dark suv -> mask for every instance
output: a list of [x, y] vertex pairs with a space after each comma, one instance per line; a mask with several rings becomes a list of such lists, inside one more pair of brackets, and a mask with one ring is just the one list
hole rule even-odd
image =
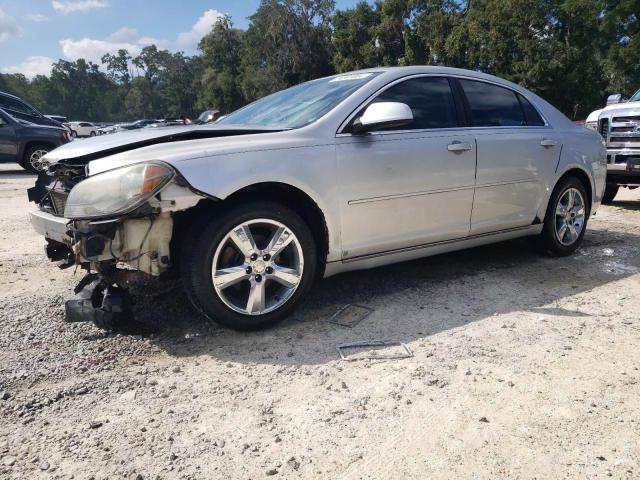
[[27, 170], [36, 173], [42, 168], [41, 158], [47, 153], [70, 140], [68, 131], [60, 126], [38, 125], [25, 120], [14, 117], [0, 108], [0, 162], [16, 162]]
[[34, 107], [18, 97], [5, 92], [0, 92], [0, 108], [14, 117], [14, 118], [23, 120], [40, 125], [45, 125], [59, 127], [63, 125], [61, 123], [45, 116]]

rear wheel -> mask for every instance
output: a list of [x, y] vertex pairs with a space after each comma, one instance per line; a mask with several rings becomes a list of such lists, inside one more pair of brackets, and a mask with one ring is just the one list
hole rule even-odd
[[615, 184], [609, 183], [607, 183], [606, 186], [602, 201], [603, 204], [607, 205], [612, 203], [619, 190], [619, 186]]
[[317, 263], [316, 246], [308, 226], [294, 211], [275, 203], [253, 203], [235, 207], [212, 221], [199, 234], [195, 234], [184, 245], [182, 259], [182, 275], [186, 290], [195, 307], [208, 318], [228, 327], [242, 330], [263, 328], [281, 321], [291, 313], [310, 288], [316, 275]]
[[37, 145], [28, 148], [25, 152], [21, 165], [25, 169], [33, 173], [39, 173], [43, 169], [45, 165], [42, 161], [42, 157], [48, 153], [50, 149], [49, 146]]
[[564, 256], [573, 253], [580, 245], [584, 236], [589, 215], [588, 195], [584, 186], [578, 178], [571, 176], [562, 180], [553, 191], [547, 209], [541, 238], [544, 249], [553, 255]]

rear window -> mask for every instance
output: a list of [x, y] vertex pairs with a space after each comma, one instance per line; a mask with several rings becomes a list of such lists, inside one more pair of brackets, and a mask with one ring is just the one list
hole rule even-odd
[[32, 108], [25, 103], [17, 99], [16, 99], [2, 95], [0, 95], [0, 107], [9, 110], [19, 113], [32, 116], [37, 116], [37, 112]]
[[471, 113], [471, 117], [472, 126], [483, 127], [522, 126], [527, 125], [523, 110], [517, 97], [516, 93], [506, 88], [480, 81], [465, 80], [461, 79], [460, 83], [467, 98]]
[[544, 126], [545, 122], [530, 102], [522, 95], [518, 94], [519, 99], [523, 109], [527, 125], [530, 126]]

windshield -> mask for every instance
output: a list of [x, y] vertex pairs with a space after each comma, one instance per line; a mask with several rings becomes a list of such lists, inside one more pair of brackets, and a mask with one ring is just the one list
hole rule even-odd
[[640, 88], [629, 100], [630, 102], [639, 101], [640, 101]]
[[237, 124], [270, 127], [278, 129], [287, 129], [298, 128], [313, 122], [320, 118], [355, 91], [374, 77], [377, 73], [355, 73], [335, 76], [307, 82], [263, 98], [229, 115], [217, 123], [222, 124]]

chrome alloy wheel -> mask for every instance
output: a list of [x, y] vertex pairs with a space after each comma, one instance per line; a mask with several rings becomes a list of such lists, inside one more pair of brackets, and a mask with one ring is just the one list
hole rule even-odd
[[557, 239], [562, 245], [567, 246], [572, 245], [579, 237], [584, 227], [585, 219], [585, 204], [584, 199], [580, 191], [575, 188], [569, 188], [560, 196], [556, 208], [555, 223], [556, 227], [555, 230]]
[[261, 315], [274, 311], [286, 303], [295, 292], [302, 279], [304, 260], [301, 244], [292, 231], [282, 223], [269, 219], [255, 219], [236, 226], [222, 239], [215, 252], [212, 263], [212, 280], [215, 291], [224, 304], [236, 312], [247, 315]]
[[45, 166], [41, 160], [43, 156], [44, 156], [48, 153], [46, 150], [38, 149], [32, 152], [29, 158], [29, 162], [31, 166], [34, 170], [38, 171], [42, 170], [44, 166]]

